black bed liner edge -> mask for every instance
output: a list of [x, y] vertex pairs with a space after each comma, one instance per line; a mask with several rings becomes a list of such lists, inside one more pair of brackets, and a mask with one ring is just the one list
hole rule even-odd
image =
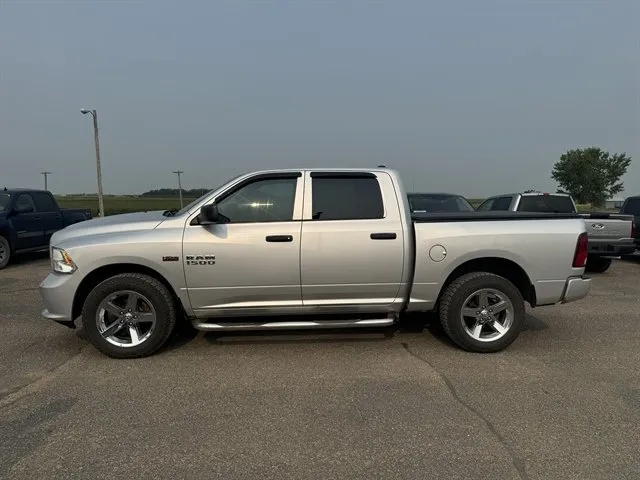
[[494, 212], [461, 212], [425, 214], [412, 214], [411, 217], [414, 223], [463, 222], [486, 221], [536, 220], [555, 220], [578, 219], [584, 219], [578, 213], [544, 213], [500, 211]]

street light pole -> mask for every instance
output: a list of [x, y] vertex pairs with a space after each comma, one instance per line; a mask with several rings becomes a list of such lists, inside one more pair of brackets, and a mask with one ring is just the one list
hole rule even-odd
[[53, 172], [45, 171], [44, 172], [40, 172], [44, 177], [44, 189], [47, 190], [48, 190], [48, 175], [49, 175]]
[[181, 174], [185, 172], [179, 170], [177, 171], [173, 171], [174, 174], [177, 174], [178, 179], [179, 195], [181, 208], [183, 208], [183, 199], [182, 195], [181, 178]]
[[99, 209], [98, 216], [104, 216], [104, 203], [103, 198], [102, 179], [100, 159], [99, 138], [98, 127], [97, 112], [95, 109], [91, 110], [85, 109], [81, 109], [81, 113], [84, 114], [90, 113], [93, 118], [94, 133], [94, 137], [96, 156], [97, 179], [98, 185], [98, 197]]

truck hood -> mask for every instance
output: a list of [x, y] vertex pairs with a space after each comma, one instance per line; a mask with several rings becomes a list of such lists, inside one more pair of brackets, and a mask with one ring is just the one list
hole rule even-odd
[[168, 217], [163, 216], [163, 211], [150, 211], [116, 215], [95, 218], [70, 225], [54, 233], [51, 238], [50, 243], [52, 246], [58, 245], [69, 239], [84, 236], [89, 236], [120, 232], [130, 231], [149, 230], [155, 228]]

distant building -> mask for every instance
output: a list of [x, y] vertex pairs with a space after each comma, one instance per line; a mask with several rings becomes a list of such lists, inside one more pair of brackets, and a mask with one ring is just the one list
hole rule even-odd
[[620, 209], [624, 203], [624, 199], [614, 198], [606, 200], [605, 204], [605, 208], [608, 209]]

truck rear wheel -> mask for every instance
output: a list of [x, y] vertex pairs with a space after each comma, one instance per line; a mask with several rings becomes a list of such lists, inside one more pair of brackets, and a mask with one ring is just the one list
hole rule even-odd
[[8, 241], [5, 237], [0, 235], [0, 269], [5, 268], [8, 264], [10, 260], [11, 254], [11, 250], [10, 245]]
[[177, 316], [177, 311], [172, 295], [165, 285], [151, 276], [135, 273], [126, 273], [114, 276], [100, 283], [89, 293], [83, 306], [82, 316], [83, 324], [90, 341], [98, 350], [113, 358], [137, 358], [151, 355], [164, 345], [174, 330]]
[[585, 268], [586, 271], [592, 273], [603, 273], [609, 269], [612, 263], [612, 258], [607, 258], [595, 256], [589, 256]]
[[475, 272], [463, 275], [452, 282], [445, 291], [440, 302], [439, 314], [442, 325], [449, 338], [457, 345], [465, 350], [483, 353], [497, 352], [509, 346], [517, 337], [522, 329], [525, 318], [525, 310], [524, 301], [518, 288], [506, 278], [487, 272]]

